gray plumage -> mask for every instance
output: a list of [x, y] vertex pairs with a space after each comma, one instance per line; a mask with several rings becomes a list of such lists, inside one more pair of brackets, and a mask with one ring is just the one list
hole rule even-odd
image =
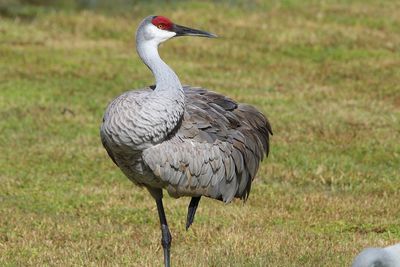
[[201, 196], [205, 196], [227, 202], [236, 197], [244, 199], [248, 197], [252, 183], [262, 159], [269, 150], [269, 136], [272, 132], [270, 124], [264, 115], [250, 105], [240, 104], [225, 96], [199, 87], [182, 86], [175, 72], [159, 57], [158, 50], [159, 44], [173, 37], [187, 35], [209, 37], [217, 37], [210, 33], [174, 24], [165, 17], [157, 16], [149, 16], [142, 21], [136, 33], [136, 46], [139, 56], [155, 76], [156, 85], [140, 90], [126, 92], [114, 99], [109, 105], [104, 115], [100, 131], [102, 144], [113, 161], [131, 181], [140, 186], [146, 187], [156, 201], [161, 227], [165, 266], [170, 266], [170, 251], [171, 239], [162, 202], [162, 192], [164, 188], [173, 197], [192, 196], [188, 209], [186, 229], [191, 225]]
[[154, 87], [139, 91], [129, 91], [116, 98], [110, 105], [106, 112], [101, 130], [101, 136], [103, 144], [111, 158], [132, 181], [139, 185], [148, 187], [165, 188], [169, 194], [175, 197], [186, 196], [205, 196], [229, 202], [235, 197], [246, 199], [250, 191], [251, 183], [258, 169], [259, 163], [269, 150], [269, 135], [272, 131], [267, 119], [253, 107], [245, 104], [238, 104], [225, 96], [199, 88], [184, 86], [183, 90], [185, 98], [184, 111], [182, 117], [167, 116], [167, 110], [162, 103], [166, 99], [160, 99], [160, 105], [156, 105], [160, 110], [154, 108], [156, 112], [165, 116], [154, 116], [136, 115], [148, 104], [144, 99], [148, 98], [153, 92]]
[[370, 248], [364, 249], [361, 253], [357, 255], [353, 262], [352, 267], [400, 267], [400, 244], [395, 245], [383, 248]]

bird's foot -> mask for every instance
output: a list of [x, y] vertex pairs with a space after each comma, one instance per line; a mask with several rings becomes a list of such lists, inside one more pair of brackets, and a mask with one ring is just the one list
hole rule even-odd
[[161, 244], [163, 248], [164, 256], [164, 263], [165, 267], [170, 267], [170, 250], [172, 239], [168, 226], [166, 224], [162, 224], [161, 227], [162, 233]]

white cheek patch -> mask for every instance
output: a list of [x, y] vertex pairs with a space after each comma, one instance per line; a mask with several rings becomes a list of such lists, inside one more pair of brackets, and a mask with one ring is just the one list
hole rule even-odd
[[175, 32], [165, 31], [167, 30], [162, 30], [158, 28], [154, 25], [152, 24], [148, 24], [144, 31], [144, 37], [146, 40], [150, 40], [152, 39], [157, 42], [160, 43], [165, 41], [175, 36], [176, 34]]

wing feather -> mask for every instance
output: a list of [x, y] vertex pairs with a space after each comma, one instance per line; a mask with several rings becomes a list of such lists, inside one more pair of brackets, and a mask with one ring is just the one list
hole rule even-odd
[[245, 104], [239, 104], [225, 96], [200, 88], [185, 86], [186, 107], [184, 116], [179, 127], [169, 139], [143, 151], [143, 160], [156, 176], [166, 183], [168, 191], [172, 196], [198, 196], [202, 195], [229, 202], [235, 197], [246, 199], [250, 193], [251, 183], [255, 176], [263, 156], [269, 152], [269, 137], [272, 133], [270, 124], [265, 116], [253, 107]]

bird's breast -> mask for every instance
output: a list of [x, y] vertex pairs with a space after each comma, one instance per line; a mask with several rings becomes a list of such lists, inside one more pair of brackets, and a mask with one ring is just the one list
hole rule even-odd
[[108, 107], [104, 116], [101, 130], [107, 138], [107, 142], [117, 150], [137, 151], [141, 151], [162, 142], [174, 129], [178, 124], [182, 116], [181, 112], [175, 109], [171, 103], [168, 103], [168, 99], [158, 98], [154, 98], [151, 94], [146, 91], [141, 94], [135, 93], [134, 91], [123, 94], [115, 99]]

